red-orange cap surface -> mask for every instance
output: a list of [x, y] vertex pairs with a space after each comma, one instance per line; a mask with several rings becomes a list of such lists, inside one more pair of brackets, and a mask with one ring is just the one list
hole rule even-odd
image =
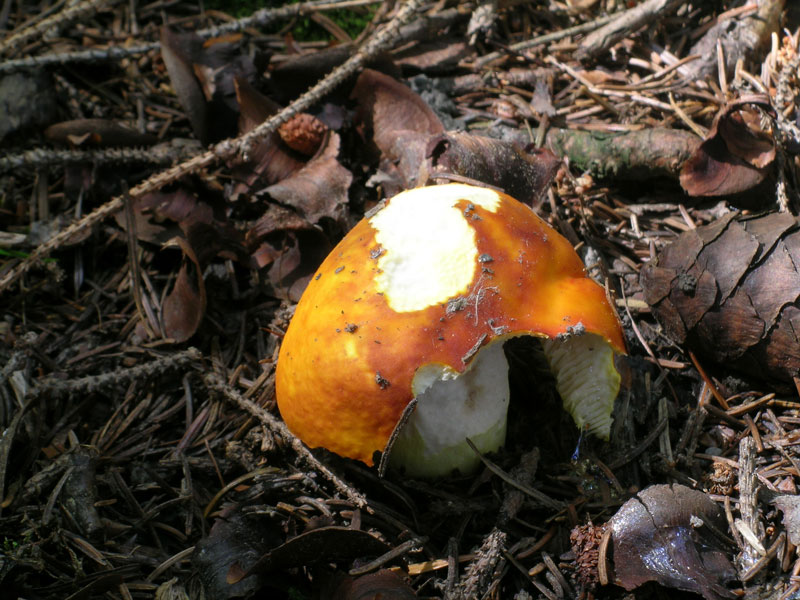
[[495, 339], [527, 334], [551, 338], [577, 328], [600, 335], [618, 352], [625, 352], [621, 326], [603, 288], [586, 276], [583, 263], [566, 240], [525, 205], [505, 194], [459, 183], [408, 190], [387, 201], [381, 210], [358, 223], [327, 257], [302, 296], [282, 344], [276, 373], [276, 392], [280, 413], [291, 431], [311, 447], [321, 447], [372, 465], [374, 451], [383, 451], [405, 407], [414, 398], [413, 381], [416, 370], [432, 362], [462, 373], [479, 348]]

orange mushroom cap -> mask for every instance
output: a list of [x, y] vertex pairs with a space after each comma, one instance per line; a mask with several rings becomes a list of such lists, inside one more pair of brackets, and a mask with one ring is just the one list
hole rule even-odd
[[391, 198], [381, 209], [359, 222], [325, 259], [303, 294], [282, 343], [276, 372], [276, 391], [279, 410], [289, 429], [310, 447], [322, 447], [372, 466], [374, 452], [384, 450], [405, 408], [415, 397], [414, 378], [421, 366], [436, 365], [462, 373], [483, 345], [523, 334], [552, 339], [578, 330], [599, 335], [617, 352], [625, 353], [622, 329], [603, 288], [586, 276], [584, 266], [569, 242], [523, 204], [502, 193], [461, 183], [412, 189]]

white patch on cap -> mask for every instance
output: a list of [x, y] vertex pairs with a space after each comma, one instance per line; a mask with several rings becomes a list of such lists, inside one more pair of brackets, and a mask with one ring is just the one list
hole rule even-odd
[[466, 291], [472, 281], [478, 256], [474, 230], [470, 223], [471, 217], [455, 204], [461, 199], [490, 212], [496, 212], [501, 197], [493, 190], [460, 184], [449, 184], [414, 189], [403, 192], [392, 198], [387, 205], [370, 219], [370, 224], [376, 231], [376, 241], [384, 251], [376, 263], [379, 271], [375, 278], [377, 290], [384, 294], [390, 307], [397, 312], [412, 312], [443, 302]]

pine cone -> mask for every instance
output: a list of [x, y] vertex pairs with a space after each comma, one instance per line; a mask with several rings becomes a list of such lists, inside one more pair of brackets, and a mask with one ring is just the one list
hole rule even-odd
[[759, 217], [738, 217], [731, 214], [711, 224], [683, 233], [660, 253], [657, 260], [644, 266], [640, 275], [644, 298], [670, 338], [702, 357], [756, 376], [791, 382], [800, 370], [800, 221], [787, 213], [774, 213]]
[[307, 156], [313, 156], [319, 148], [329, 128], [317, 118], [307, 113], [300, 113], [281, 125], [278, 130], [278, 133], [285, 144], [300, 153]]

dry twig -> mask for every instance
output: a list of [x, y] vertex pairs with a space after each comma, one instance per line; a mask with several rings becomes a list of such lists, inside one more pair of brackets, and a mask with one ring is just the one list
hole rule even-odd
[[579, 45], [577, 52], [577, 59], [584, 60], [593, 57], [607, 50], [627, 35], [677, 7], [683, 3], [679, 0], [646, 0], [618, 16], [612, 21], [587, 36]]
[[209, 389], [213, 390], [222, 395], [225, 399], [250, 413], [271, 431], [278, 435], [291, 446], [293, 450], [315, 470], [321, 474], [336, 487], [338, 491], [361, 509], [371, 510], [364, 496], [345, 482], [319, 461], [301, 441], [291, 433], [284, 423], [270, 413], [244, 397], [223, 382], [216, 375], [208, 374], [205, 379]]
[[5, 53], [22, 45], [35, 37], [51, 33], [58, 27], [62, 27], [79, 19], [85, 18], [117, 0], [84, 0], [75, 4], [70, 5], [50, 17], [45, 18], [18, 32], [14, 33], [0, 43], [0, 54]]

